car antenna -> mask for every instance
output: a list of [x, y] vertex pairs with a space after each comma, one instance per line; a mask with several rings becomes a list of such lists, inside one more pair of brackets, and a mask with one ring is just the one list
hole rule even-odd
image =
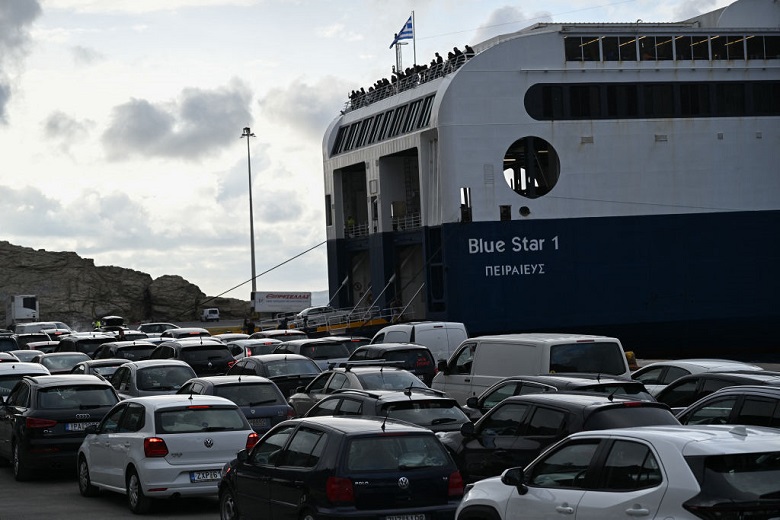
[[387, 410], [385, 410], [385, 415], [383, 419], [383, 421], [381, 425], [381, 429], [384, 433], [385, 432], [386, 426], [386, 422], [388, 417], [387, 414]]
[[410, 383], [410, 386], [404, 389], [404, 394], [410, 398], [411, 398], [412, 392], [412, 386]]
[[616, 386], [614, 390], [608, 395], [608, 399], [611, 403], [613, 401], [615, 394], [616, 394], [620, 387]]

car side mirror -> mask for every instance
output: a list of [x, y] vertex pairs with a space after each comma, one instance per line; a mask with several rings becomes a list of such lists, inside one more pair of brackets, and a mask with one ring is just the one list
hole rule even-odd
[[477, 409], [478, 407], [478, 398], [474, 396], [467, 398], [466, 405], [466, 406], [470, 408]]
[[506, 470], [501, 474], [501, 482], [506, 485], [515, 487], [520, 495], [524, 495], [528, 492], [528, 488], [525, 484], [525, 475], [523, 467], [514, 467]]
[[446, 374], [448, 373], [448, 366], [446, 361], [444, 360], [439, 360], [437, 364], [437, 370]]
[[87, 426], [84, 431], [87, 435], [91, 434], [95, 434], [98, 432], [98, 428], [97, 425], [89, 425], [91, 426]]
[[474, 423], [470, 422], [466, 422], [461, 425], [460, 434], [465, 438], [469, 438], [474, 437], [475, 433], [475, 427]]

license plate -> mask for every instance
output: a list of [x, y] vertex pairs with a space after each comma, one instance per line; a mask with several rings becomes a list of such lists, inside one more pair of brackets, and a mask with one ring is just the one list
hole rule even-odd
[[426, 514], [408, 514], [406, 515], [393, 515], [384, 517], [384, 520], [426, 520]]
[[253, 418], [249, 420], [250, 425], [254, 427], [266, 427], [270, 426], [270, 419], [268, 418]]
[[221, 470], [206, 470], [204, 471], [194, 471], [190, 472], [190, 479], [192, 483], [207, 482], [215, 481], [220, 480], [221, 476]]
[[96, 422], [82, 422], [78, 423], [65, 423], [65, 430], [67, 431], [80, 432], [84, 431], [87, 427], [92, 426], [96, 426], [100, 423]]

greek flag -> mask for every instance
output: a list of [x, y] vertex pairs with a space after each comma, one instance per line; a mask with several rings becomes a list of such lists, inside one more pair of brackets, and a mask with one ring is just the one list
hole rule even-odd
[[390, 46], [391, 49], [399, 40], [410, 39], [414, 39], [414, 35], [413, 20], [411, 15], [404, 25], [401, 30], [395, 37], [393, 41]]

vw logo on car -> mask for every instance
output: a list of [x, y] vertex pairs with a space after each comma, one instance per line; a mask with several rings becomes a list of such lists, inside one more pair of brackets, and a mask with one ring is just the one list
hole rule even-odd
[[410, 484], [409, 478], [405, 477], [400, 477], [398, 481], [398, 484], [399, 488], [404, 489], [408, 489]]
[[214, 445], [214, 443], [213, 439], [209, 438], [204, 439], [204, 443], [205, 447], [210, 448]]

